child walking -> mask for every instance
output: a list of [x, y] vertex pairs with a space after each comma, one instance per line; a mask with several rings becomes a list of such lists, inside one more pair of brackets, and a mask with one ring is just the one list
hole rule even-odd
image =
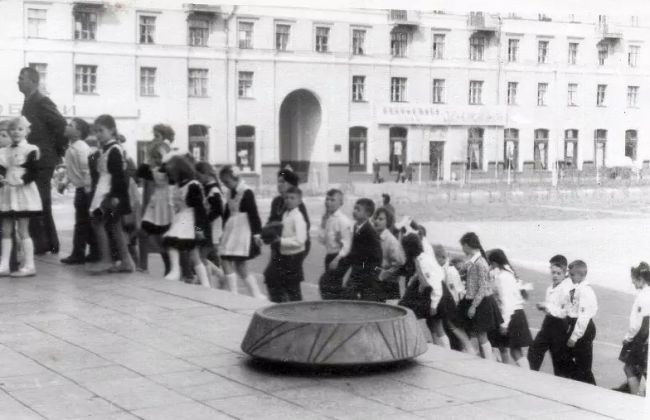
[[500, 309], [503, 321], [498, 329], [488, 333], [491, 344], [500, 350], [502, 363], [507, 363], [510, 355], [515, 364], [525, 369], [529, 369], [528, 361], [524, 354], [522, 349], [531, 345], [532, 338], [525, 313], [523, 309], [524, 302], [515, 273], [510, 264], [504, 252], [500, 249], [494, 249], [487, 253], [495, 288], [495, 296]]
[[[29, 144], [26, 139], [30, 129], [30, 124], [23, 116], [10, 121], [8, 125], [8, 132], [11, 139], [11, 146], [0, 149], [0, 218], [2, 222], [2, 236], [1, 243], [2, 253], [0, 259], [0, 276], [25, 277], [34, 276], [36, 272], [34, 260], [34, 246], [28, 230], [30, 218], [41, 214], [42, 210], [42, 202], [35, 182], [36, 163], [41, 155], [38, 146]], [[22, 244], [24, 256], [23, 266], [14, 271], [10, 272], [10, 259], [12, 250], [14, 227], [16, 227], [17, 238]]]
[[547, 288], [544, 302], [536, 304], [536, 308], [546, 313], [541, 327], [528, 351], [527, 356], [531, 370], [539, 371], [546, 352], [550, 351], [554, 374], [563, 377], [568, 377], [570, 373], [570, 363], [566, 343], [568, 339], [568, 325], [566, 320], [569, 302], [569, 291], [572, 286], [571, 280], [568, 276], [568, 260], [562, 255], [555, 255], [549, 261], [552, 284]]
[[351, 268], [349, 278], [345, 288], [344, 294], [347, 299], [374, 301], [382, 301], [379, 286], [378, 274], [381, 269], [382, 257], [382, 252], [380, 238], [376, 231], [371, 225], [369, 220], [375, 210], [374, 202], [366, 198], [360, 198], [355, 204], [353, 211], [353, 217], [355, 221], [354, 230], [350, 253], [346, 259], [346, 266]]
[[596, 385], [592, 371], [593, 353], [593, 344], [596, 334], [596, 330], [593, 319], [597, 313], [598, 306], [596, 296], [590, 284], [586, 279], [588, 270], [585, 261], [577, 260], [569, 264], [569, 274], [573, 283], [573, 288], [569, 290], [569, 304], [568, 311], [569, 337], [567, 344], [572, 362], [571, 366], [572, 372], [570, 377], [576, 380]]
[[223, 262], [225, 277], [231, 292], [238, 293], [238, 276], [244, 280], [252, 296], [261, 299], [267, 299], [259, 289], [256, 279], [248, 270], [247, 261], [259, 255], [262, 242], [260, 236], [262, 227], [253, 191], [240, 177], [238, 168], [227, 164], [220, 171], [219, 176], [222, 183], [226, 188], [227, 204], [224, 215], [224, 225], [222, 238], [219, 245], [219, 253]]
[[461, 237], [460, 242], [464, 253], [469, 259], [466, 265], [466, 294], [457, 307], [458, 324], [464, 328], [469, 334], [477, 338], [479, 347], [483, 358], [493, 360], [492, 347], [488, 339], [488, 333], [499, 328], [503, 321], [498, 305], [493, 295], [494, 291], [494, 285], [489, 274], [489, 267], [485, 253], [478, 237], [475, 233], [469, 232]]
[[[66, 165], [67, 178], [75, 188], [74, 206], [75, 210], [75, 221], [73, 237], [73, 248], [71, 254], [67, 257], [60, 260], [64, 264], [83, 264], [88, 260], [96, 260], [98, 256], [97, 243], [92, 229], [89, 210], [91, 199], [91, 180], [89, 162], [91, 151], [90, 147], [85, 140], [90, 133], [90, 127], [87, 122], [79, 118], [72, 118], [66, 127], [65, 133], [70, 145], [66, 151], [64, 160]], [[89, 249], [90, 254], [86, 256], [86, 248]]]
[[264, 274], [270, 301], [276, 303], [302, 300], [300, 285], [304, 279], [303, 268], [303, 262], [307, 239], [307, 222], [299, 208], [302, 201], [302, 191], [297, 187], [291, 186], [284, 192], [284, 206], [285, 210], [282, 217], [282, 234], [273, 241], [279, 246], [277, 255], [272, 259]]
[[352, 222], [341, 210], [343, 203], [343, 194], [340, 190], [332, 189], [327, 192], [325, 202], [325, 213], [322, 218], [319, 233], [319, 241], [326, 247], [325, 266], [325, 271], [321, 277], [319, 283], [321, 298], [325, 300], [330, 299], [341, 299], [343, 296], [343, 278], [345, 274], [345, 264], [341, 262], [346, 258], [350, 251], [352, 240]]
[[650, 311], [650, 265], [642, 261], [638, 267], [631, 268], [631, 278], [634, 286], [638, 292], [631, 310], [629, 321], [629, 327], [623, 341], [623, 346], [618, 360], [625, 362], [624, 371], [627, 379], [625, 384], [615, 390], [627, 392], [634, 395], [643, 395], [640, 391], [641, 379], [647, 378], [648, 343]]
[[444, 282], [444, 272], [433, 256], [424, 252], [421, 239], [415, 232], [404, 235], [401, 242], [406, 258], [405, 268], [404, 272], [408, 280], [407, 289], [404, 298], [400, 304], [409, 307], [415, 302], [423, 302], [421, 309], [416, 307], [415, 314], [420, 318], [424, 318], [431, 333], [434, 343], [446, 348], [450, 348], [450, 341], [443, 326], [454, 314], [456, 306], [450, 293]]
[[[116, 123], [112, 116], [105, 114], [99, 116], [95, 121], [95, 133], [100, 145], [100, 152], [97, 162], [97, 182], [90, 206], [91, 222], [97, 242], [100, 257], [99, 261], [88, 264], [88, 271], [94, 274], [106, 272], [135, 272], [135, 264], [129, 252], [127, 239], [123, 225], [122, 216], [132, 213], [129, 196], [129, 178], [127, 172], [127, 164], [124, 151], [118, 139]], [[120, 261], [119, 267], [113, 265], [109, 232]]]
[[171, 155], [166, 164], [166, 171], [173, 185], [171, 194], [174, 213], [170, 228], [163, 234], [163, 245], [169, 254], [170, 260], [170, 272], [165, 276], [166, 280], [180, 281], [181, 277], [180, 256], [180, 251], [188, 251], [191, 263], [201, 285], [205, 287], [211, 287], [206, 267], [200, 257], [200, 248], [209, 238], [209, 225], [205, 208], [203, 189], [196, 177], [193, 163], [186, 157], [179, 155]]
[[221, 283], [224, 276], [218, 251], [218, 247], [223, 233], [223, 217], [225, 209], [225, 202], [222, 189], [218, 179], [218, 175], [214, 166], [206, 162], [198, 162], [195, 166], [198, 179], [202, 184], [206, 201], [207, 217], [210, 227], [209, 232], [210, 240], [208, 240], [202, 250], [202, 257], [203, 259], [214, 287], [223, 289], [227, 285], [222, 285]]
[[169, 254], [163, 245], [163, 235], [170, 227], [173, 215], [170, 191], [169, 178], [162, 164], [164, 157], [168, 154], [164, 144], [160, 144], [155, 147], [150, 147], [148, 151], [148, 163], [141, 164], [137, 171], [137, 177], [144, 180], [147, 201], [141, 224], [141, 228], [144, 234], [140, 239], [140, 269], [147, 271], [148, 267], [149, 241], [153, 242], [160, 252], [164, 266], [164, 275], [169, 274], [170, 268]]
[[382, 251], [382, 258], [381, 269], [378, 276], [379, 282], [379, 286], [382, 300], [400, 299], [400, 271], [407, 260], [399, 240], [393, 235], [392, 231], [394, 227], [394, 214], [385, 208], [381, 207], [375, 211], [373, 219], [374, 225], [380, 239]]

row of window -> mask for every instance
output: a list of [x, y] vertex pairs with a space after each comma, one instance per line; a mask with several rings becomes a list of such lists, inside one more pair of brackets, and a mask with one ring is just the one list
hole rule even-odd
[[[349, 165], [351, 171], [365, 171], [367, 159], [367, 129], [363, 127], [351, 127], [349, 131]], [[395, 170], [397, 166], [406, 162], [408, 141], [407, 142], [408, 129], [401, 127], [391, 127], [389, 136], [390, 145], [389, 170]], [[468, 128], [467, 155], [467, 169], [483, 170], [484, 129], [479, 127]], [[505, 128], [504, 133], [503, 161], [506, 169], [519, 169], [519, 129]], [[533, 156], [534, 168], [540, 170], [548, 170], [549, 129], [535, 129], [534, 134]], [[563, 154], [560, 164], [565, 167], [577, 168], [579, 131], [575, 129], [565, 130]], [[604, 129], [596, 129], [594, 133], [594, 163], [600, 167], [606, 166], [606, 155], [608, 131]], [[443, 127], [437, 136], [438, 141], [431, 141], [431, 152], [432, 164], [439, 168], [444, 159], [445, 130]], [[637, 159], [638, 135], [637, 130], [625, 130], [625, 156], [633, 160]]]
[[[508, 82], [507, 91], [507, 105], [518, 105], [518, 100], [517, 96], [519, 86], [519, 82]], [[568, 83], [567, 88], [567, 106], [578, 106], [578, 83]], [[627, 107], [633, 108], [638, 107], [639, 93], [639, 86], [627, 86]], [[548, 103], [548, 83], [538, 83], [537, 88], [537, 106], [546, 106]], [[598, 84], [596, 92], [596, 106], [602, 107], [607, 105], [606, 97], [607, 89], [607, 84]], [[435, 80], [434, 82], [434, 102], [435, 100]]]
[[[188, 20], [188, 45], [193, 46], [207, 46], [213, 17], [209, 14], [192, 14]], [[75, 23], [74, 38], [79, 40], [95, 41], [98, 17], [97, 12], [88, 10], [76, 10], [74, 14]], [[412, 31], [398, 28], [391, 31], [390, 48], [392, 57], [406, 57], [409, 41], [412, 37]], [[154, 44], [156, 37], [156, 16], [140, 14], [138, 38], [140, 44]], [[38, 37], [43, 35], [46, 22], [46, 9], [37, 9], [29, 8], [28, 13], [28, 37]], [[238, 23], [238, 48], [249, 49], [253, 48], [253, 40], [254, 22], [241, 20]], [[473, 61], [483, 61], [488, 39], [485, 35], [477, 34], [470, 37], [469, 59]], [[330, 27], [316, 25], [314, 35], [314, 51], [322, 53], [330, 52]], [[287, 51], [290, 46], [291, 25], [287, 23], [276, 23], [275, 28], [276, 50]], [[352, 29], [352, 55], [366, 55], [366, 41], [367, 29]], [[434, 60], [442, 60], [445, 56], [446, 34], [433, 34], [432, 56]], [[519, 38], [509, 38], [507, 50], [507, 62], [519, 62]], [[538, 40], [537, 61], [540, 65], [547, 63], [549, 55], [549, 40]], [[611, 45], [606, 39], [598, 43], [598, 63], [603, 66], [610, 53]], [[636, 68], [639, 62], [640, 45], [628, 45], [628, 65]], [[577, 64], [579, 42], [568, 42], [568, 64], [573, 65]]]
[[[82, 94], [97, 94], [97, 65], [75, 65], [75, 93]], [[208, 69], [189, 68], [188, 73], [188, 96], [195, 97], [203, 97], [208, 96]], [[157, 69], [153, 67], [140, 67], [140, 96], [155, 96]], [[390, 102], [407, 102], [407, 78], [399, 77], [392, 77], [390, 88]], [[253, 79], [254, 73], [249, 71], [240, 71], [238, 75], [238, 97], [243, 98], [253, 98]], [[355, 75], [352, 79], [352, 102], [365, 102], [366, 98], [365, 76]], [[474, 105], [482, 104], [483, 81], [474, 81], [469, 81], [468, 103]], [[445, 103], [446, 93], [446, 79], [433, 79], [432, 103]], [[517, 96], [519, 87], [519, 82], [508, 82], [507, 91], [507, 105], [514, 105], [518, 104]], [[638, 107], [639, 86], [627, 86], [627, 107]], [[537, 92], [537, 106], [547, 106], [548, 83], [538, 83]], [[578, 83], [569, 83], [567, 91], [567, 106], [577, 106], [578, 88]], [[47, 63], [30, 63], [30, 67], [35, 68], [39, 73], [41, 81], [41, 88], [46, 91], [47, 71]], [[606, 100], [607, 84], [598, 84], [596, 95], [596, 106], [606, 106]]]

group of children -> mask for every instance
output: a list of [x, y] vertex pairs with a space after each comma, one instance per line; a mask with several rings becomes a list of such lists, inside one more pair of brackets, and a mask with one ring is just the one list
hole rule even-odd
[[[124, 151], [114, 118], [101, 114], [92, 127], [98, 146], [95, 151], [85, 142], [92, 128], [82, 119], [71, 119], [65, 132], [70, 143], [65, 156], [67, 176], [75, 188], [75, 221], [73, 251], [62, 263], [85, 264], [90, 273], [147, 271], [149, 253], [153, 250], [161, 253], [166, 280], [193, 278], [202, 286], [222, 288], [237, 294], [242, 281], [254, 297], [265, 298], [246, 262], [259, 255], [264, 244], [271, 245], [271, 258], [263, 274], [271, 302], [302, 301], [303, 263], [311, 248], [309, 218], [295, 172], [285, 169], [278, 171], [278, 196], [273, 200], [268, 221], [263, 226], [253, 191], [239, 174], [238, 167], [227, 165], [218, 170], [210, 163], [198, 162], [173, 148], [174, 132], [168, 125], [153, 126], [154, 137], [147, 149], [145, 162], [137, 168]], [[321, 298], [393, 302], [412, 309], [417, 317], [425, 320], [435, 344], [499, 360], [538, 371], [548, 350], [556, 375], [596, 384], [591, 368], [596, 330], [593, 320], [598, 310], [595, 293], [586, 279], [588, 266], [580, 259], [570, 263], [560, 254], [550, 259], [551, 285], [538, 309], [546, 313], [541, 329], [533, 340], [524, 309], [526, 290], [502, 249], [484, 250], [478, 236], [470, 231], [459, 240], [464, 256], [450, 259], [444, 247], [427, 242], [426, 228], [407, 217], [396, 223], [389, 196], [384, 195], [383, 207], [376, 208], [372, 199], [362, 198], [355, 201], [351, 220], [342, 210], [345, 195], [339, 189], [328, 190], [317, 236], [327, 252], [319, 285]], [[33, 167], [40, 150], [26, 141], [30, 124], [22, 117], [0, 125], [0, 217], [2, 221], [0, 276], [35, 276], [33, 248], [27, 228], [29, 218], [41, 210], [40, 198], [33, 180]], [[646, 374], [648, 319], [650, 312], [650, 267], [645, 262], [632, 270], [633, 283], [641, 291], [630, 316], [630, 325], [621, 354], [628, 382], [619, 389], [638, 394], [641, 380]], [[17, 267], [9, 267], [13, 246], [21, 251]]]

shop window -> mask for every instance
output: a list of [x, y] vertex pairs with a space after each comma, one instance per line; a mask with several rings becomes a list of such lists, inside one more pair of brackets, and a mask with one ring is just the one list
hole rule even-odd
[[517, 170], [518, 166], [518, 162], [519, 130], [509, 128], [504, 130], [504, 163], [505, 169]]
[[638, 137], [637, 130], [626, 130], [625, 135], [625, 156], [635, 161], [637, 160], [637, 151]]
[[607, 134], [607, 130], [601, 129], [596, 129], [594, 137], [594, 157], [595, 163], [597, 167], [606, 167], [606, 152]]
[[364, 127], [353, 127], [349, 129], [349, 171], [366, 171], [367, 153], [367, 129]]
[[548, 170], [548, 153], [549, 131], [545, 129], [536, 129], [534, 133], [534, 168], [537, 170]]
[[483, 170], [483, 141], [484, 129], [476, 127], [468, 128], [468, 138], [467, 161], [467, 169], [474, 170]]
[[253, 172], [255, 169], [255, 127], [245, 125], [236, 127], [236, 163], [242, 172]]
[[564, 158], [564, 163], [565, 167], [570, 168], [577, 168], [578, 142], [578, 130], [574, 129], [565, 130]]
[[403, 170], [406, 164], [407, 148], [407, 139], [408, 129], [401, 127], [391, 127], [389, 136], [390, 140], [390, 154], [389, 171], [397, 171], [400, 167]]
[[206, 161], [208, 156], [209, 131], [207, 126], [203, 125], [190, 125], [188, 129], [189, 145], [189, 153], [198, 161]]

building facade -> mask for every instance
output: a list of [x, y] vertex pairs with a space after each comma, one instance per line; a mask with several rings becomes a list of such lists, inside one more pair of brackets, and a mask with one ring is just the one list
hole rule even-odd
[[375, 164], [385, 179], [409, 164], [415, 166], [415, 176], [425, 181], [489, 177], [504, 171], [549, 174], [556, 165], [578, 171], [650, 160], [650, 123], [642, 114], [650, 109], [648, 44], [650, 37], [649, 21], [635, 16], [560, 16], [469, 13], [462, 15], [433, 11], [389, 10], [336, 10], [249, 6], [214, 6], [186, 3], [162, 8], [154, 0], [136, 0], [128, 3], [58, 0], [47, 1], [9, 0], [0, 3], [0, 15], [8, 17], [0, 29], [0, 59], [4, 65], [0, 77], [0, 117], [18, 114], [23, 100], [14, 84], [20, 67], [33, 66], [42, 74], [42, 87], [67, 115], [91, 119], [104, 112], [114, 115], [127, 140], [127, 151], [139, 157], [155, 123], [169, 123], [177, 133], [176, 142], [199, 158], [216, 163], [237, 163], [245, 173], [270, 182], [279, 167], [289, 164], [306, 179], [322, 183], [371, 178]]

